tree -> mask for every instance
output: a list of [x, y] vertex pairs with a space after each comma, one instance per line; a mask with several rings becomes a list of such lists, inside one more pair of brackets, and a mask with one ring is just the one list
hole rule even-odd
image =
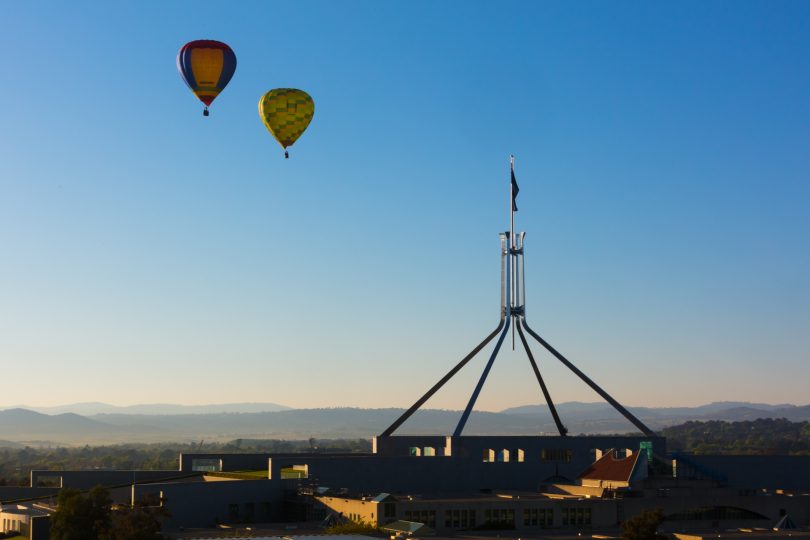
[[110, 539], [117, 540], [159, 540], [163, 538], [160, 534], [162, 523], [169, 515], [168, 509], [161, 505], [158, 497], [153, 494], [146, 494], [133, 506], [128, 505], [117, 507], [112, 514], [112, 525]]
[[56, 511], [51, 515], [51, 529], [50, 536], [51, 540], [96, 540], [107, 537], [110, 529], [110, 517], [111, 501], [108, 490], [101, 486], [96, 486], [86, 494], [76, 489], [66, 488], [59, 492]]
[[659, 507], [658, 509], [645, 511], [638, 515], [625, 521], [621, 525], [623, 540], [654, 540], [666, 538], [666, 537], [657, 533], [658, 528], [663, 521], [663, 511]]

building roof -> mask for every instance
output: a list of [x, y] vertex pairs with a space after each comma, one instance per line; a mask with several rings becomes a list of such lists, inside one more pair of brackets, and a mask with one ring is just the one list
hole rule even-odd
[[609, 450], [598, 460], [586, 469], [578, 478], [585, 480], [593, 480], [616, 481], [629, 482], [632, 474], [640, 455], [640, 451], [630, 453], [624, 458], [618, 458], [616, 454], [615, 450]]
[[377, 503], [383, 502], [387, 500], [396, 500], [388, 493], [380, 493], [375, 497], [370, 500]]
[[0, 505], [0, 513], [11, 515], [42, 516], [46, 516], [51, 513], [47, 508], [43, 508], [41, 505], [27, 504], [6, 504], [4, 505]]
[[410, 521], [398, 520], [380, 527], [381, 530], [408, 535], [409, 536], [417, 533], [422, 536], [427, 535], [435, 534], [435, 531], [428, 527], [423, 523]]

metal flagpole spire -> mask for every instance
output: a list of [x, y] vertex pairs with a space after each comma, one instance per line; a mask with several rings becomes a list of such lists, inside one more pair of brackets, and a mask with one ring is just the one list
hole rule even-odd
[[515, 327], [560, 435], [565, 437], [568, 430], [562, 423], [547, 387], [527, 341], [524, 330], [550, 353], [581, 379], [643, 433], [649, 437], [656, 434], [569, 361], [533, 330], [526, 322], [524, 264], [524, 231], [516, 235], [514, 230], [517, 195], [519, 191], [514, 172], [514, 155], [510, 155], [510, 230], [500, 234], [501, 244], [501, 307], [499, 324], [489, 335], [382, 433], [381, 437], [391, 436], [395, 430], [413, 414], [491, 341], [500, 334], [495, 346], [454, 431], [453, 436], [457, 437], [461, 435], [508, 331], [512, 328], [512, 346], [515, 350]]
[[510, 225], [510, 247], [514, 248], [514, 213], [516, 209], [516, 205], [515, 200], [516, 195], [514, 192], [515, 184], [512, 180], [514, 177], [514, 155], [510, 155]]
[[[516, 184], [514, 180], [514, 155], [510, 155], [510, 224], [509, 247], [509, 254], [510, 260], [514, 263], [515, 238], [514, 231], [514, 215], [516, 208], [515, 196], [516, 198], [515, 188]], [[512, 294], [512, 301], [509, 307], [511, 318], [511, 308], [514, 307], [514, 302], [517, 295], [516, 284], [516, 265], [512, 264], [512, 270], [510, 276], [510, 283]], [[515, 327], [512, 325], [512, 349], [515, 350]]]

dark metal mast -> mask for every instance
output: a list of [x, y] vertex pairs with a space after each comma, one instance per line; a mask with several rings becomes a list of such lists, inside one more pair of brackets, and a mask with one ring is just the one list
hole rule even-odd
[[514, 179], [514, 156], [510, 156], [510, 230], [500, 234], [501, 242], [501, 307], [499, 324], [490, 334], [379, 436], [390, 436], [398, 428], [491, 341], [500, 333], [500, 336], [462, 414], [453, 434], [456, 437], [461, 435], [510, 327], [512, 328], [512, 345], [514, 350], [515, 343], [514, 334], [516, 329], [560, 435], [565, 436], [568, 431], [561, 420], [526, 339], [524, 329], [547, 350], [588, 385], [645, 435], [654, 436], [654, 432], [601, 388], [528, 326], [525, 311], [524, 246], [525, 232], [514, 233], [514, 223], [516, 205], [517, 185]]

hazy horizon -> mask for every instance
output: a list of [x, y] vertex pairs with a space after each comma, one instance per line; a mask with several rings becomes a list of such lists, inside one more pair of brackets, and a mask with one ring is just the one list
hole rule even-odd
[[[160, 406], [195, 407], [203, 407], [214, 408], [218, 406], [255, 405], [270, 405], [279, 406], [285, 408], [280, 410], [298, 410], [348, 408], [377, 409], [404, 409], [408, 406], [396, 407], [397, 406], [362, 407], [348, 404], [320, 407], [310, 406], [294, 407], [286, 404], [273, 402], [256, 402], [190, 403], [168, 402], [132, 403], [93, 402], [83, 402], [48, 404], [21, 403], [5, 405], [0, 404], [0, 410], [15, 408], [67, 408], [72, 406], [91, 405], [104, 405], [118, 408]], [[663, 409], [672, 408], [692, 408], [715, 404], [738, 403], [752, 405], [766, 405], [772, 407], [784, 406], [793, 407], [801, 407], [810, 405], [810, 402], [801, 403], [781, 402], [753, 402], [745, 400], [729, 400], [690, 404], [663, 405], [628, 403], [622, 404], [628, 407], [637, 407]], [[527, 403], [496, 409], [484, 409], [478, 406], [476, 410], [484, 412], [500, 412], [510, 409], [538, 406], [547, 407], [546, 402], [537, 402], [533, 403]], [[604, 401], [564, 401], [556, 402], [555, 405], [573, 404], [594, 405], [603, 405], [610, 408], [610, 404]], [[461, 411], [464, 407], [459, 408], [441, 408], [435, 410], [444, 410]], [[422, 407], [426, 409], [435, 409], [431, 407]]]

